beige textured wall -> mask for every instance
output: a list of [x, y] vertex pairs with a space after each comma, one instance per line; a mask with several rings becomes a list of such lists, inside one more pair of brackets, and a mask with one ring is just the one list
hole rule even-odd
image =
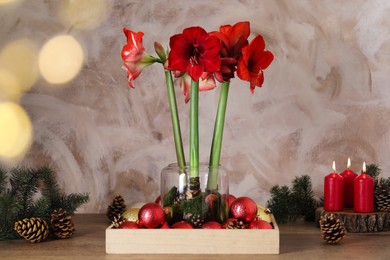
[[[251, 22], [252, 38], [259, 33], [264, 36], [268, 49], [274, 53], [276, 59], [265, 72], [265, 85], [251, 96], [248, 84], [237, 79], [232, 80], [221, 162], [230, 171], [230, 192], [237, 196], [250, 196], [262, 204], [268, 200], [270, 187], [276, 184], [290, 184], [295, 175], [310, 174], [316, 195], [322, 195], [323, 177], [329, 173], [332, 161], [336, 160], [339, 170], [343, 170], [348, 157], [352, 157], [352, 168], [359, 172], [363, 161], [380, 163], [385, 177], [389, 176], [390, 98], [389, 86], [390, 78], [390, 0], [305, 1], [243, 0], [189, 1], [171, 0], [127, 1], [87, 1], [69, 14], [71, 22], [65, 22], [63, 10], [70, 1], [30, 1], [24, 0], [13, 6], [0, 5], [0, 51], [8, 44], [20, 38], [28, 38], [40, 49], [45, 42], [59, 34], [73, 35], [83, 48], [85, 58], [81, 72], [70, 82], [55, 87], [40, 77], [20, 101], [32, 119], [34, 132], [33, 143], [21, 162], [29, 166], [38, 166], [46, 163], [56, 168], [59, 182], [66, 192], [89, 192], [92, 200], [78, 212], [103, 212], [115, 194], [121, 194], [129, 204], [140, 201], [151, 201], [158, 195], [160, 170], [175, 158], [163, 72], [159, 65], [147, 68], [135, 83], [135, 91], [128, 88], [120, 54], [125, 38], [122, 32], [123, 26], [145, 32], [144, 45], [151, 54], [153, 42], [158, 41], [166, 46], [170, 36], [189, 26], [198, 25], [209, 31], [218, 29], [220, 25], [247, 20]], [[219, 90], [200, 94], [200, 159], [207, 161]], [[188, 106], [177, 87], [178, 100], [186, 154], [188, 150]], [[78, 25], [90, 25], [86, 30]], [[91, 22], [95, 17], [102, 20]]]

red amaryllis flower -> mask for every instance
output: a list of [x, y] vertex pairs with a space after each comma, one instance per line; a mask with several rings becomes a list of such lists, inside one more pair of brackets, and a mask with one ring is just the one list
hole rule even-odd
[[222, 82], [226, 82], [233, 78], [236, 70], [237, 62], [241, 55], [241, 51], [244, 46], [248, 45], [248, 38], [250, 34], [250, 26], [249, 22], [239, 22], [232, 26], [230, 25], [225, 25], [221, 26], [219, 32], [213, 32], [209, 34], [213, 35], [217, 37], [221, 40], [221, 48], [220, 52], [221, 58], [221, 67], [220, 71], [216, 72], [215, 75], [218, 81]]
[[249, 45], [245, 46], [242, 50], [242, 55], [238, 62], [237, 69], [237, 74], [240, 79], [245, 80], [250, 82], [250, 89], [253, 94], [256, 86], [261, 87], [264, 81], [263, 70], [269, 66], [273, 60], [274, 56], [270, 51], [265, 51], [265, 44], [264, 40], [261, 35], [259, 35], [253, 39]]
[[220, 57], [219, 53], [220, 49], [220, 41], [217, 37], [209, 35], [202, 27], [191, 27], [190, 28], [184, 29], [182, 34], [176, 34], [170, 38], [170, 46], [171, 50], [168, 59], [168, 68], [171, 70], [175, 70], [183, 72], [187, 72], [194, 81], [199, 81], [199, 79], [204, 72], [215, 72], [219, 70], [220, 66]]
[[134, 32], [125, 28], [123, 30], [127, 38], [127, 43], [122, 49], [121, 55], [124, 62], [124, 65], [127, 71], [128, 84], [131, 88], [135, 88], [134, 87], [131, 81], [136, 79], [140, 74], [144, 68], [150, 65], [156, 61], [155, 58], [145, 52], [145, 48], [143, 47], [142, 38], [144, 34], [143, 32]]
[[[213, 74], [211, 73], [204, 72], [201, 76], [199, 82], [199, 91], [206, 91], [214, 89], [216, 86], [215, 80]], [[188, 103], [190, 99], [191, 78], [190, 77], [186, 72], [185, 74], [181, 76], [180, 83], [180, 87], [185, 97], [185, 102]]]

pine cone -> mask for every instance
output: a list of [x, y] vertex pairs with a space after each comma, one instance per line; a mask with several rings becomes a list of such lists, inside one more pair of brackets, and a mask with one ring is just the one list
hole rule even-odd
[[72, 217], [66, 213], [68, 212], [64, 210], [60, 208], [60, 209], [56, 210], [55, 209], [51, 215], [51, 230], [54, 236], [61, 239], [69, 238], [73, 233], [75, 231], [74, 224], [72, 221]]
[[189, 223], [195, 228], [200, 228], [205, 221], [205, 219], [199, 214], [197, 214], [185, 213], [183, 217], [184, 220]]
[[122, 214], [126, 211], [126, 206], [124, 202], [124, 200], [122, 196], [118, 195], [118, 197], [117, 195], [109, 206], [108, 206], [106, 214], [110, 221], [113, 221], [115, 216], [116, 217]]
[[237, 219], [231, 218], [227, 219], [222, 225], [222, 228], [225, 229], [245, 229], [247, 228], [247, 224], [246, 224], [242, 221]]
[[321, 216], [320, 222], [320, 226], [322, 233], [322, 238], [323, 238], [325, 242], [333, 244], [337, 243], [344, 238], [346, 234], [346, 230], [344, 225], [342, 221], [332, 213], [328, 214], [325, 213], [325, 214]]
[[112, 224], [113, 224], [115, 228], [119, 228], [120, 225], [126, 221], [127, 221], [120, 213], [118, 216], [114, 217], [113, 222], [112, 220]]
[[390, 188], [386, 187], [382, 188], [383, 187], [378, 187], [378, 188], [375, 193], [376, 193], [375, 196], [376, 204], [379, 211], [390, 211]]
[[18, 234], [27, 240], [33, 243], [37, 243], [40, 242], [45, 239], [48, 235], [48, 227], [46, 221], [40, 218], [25, 218], [25, 219], [15, 222], [14, 227]]

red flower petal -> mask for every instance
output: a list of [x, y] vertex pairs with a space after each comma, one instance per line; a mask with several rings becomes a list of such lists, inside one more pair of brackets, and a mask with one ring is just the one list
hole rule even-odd
[[232, 26], [228, 25], [221, 26], [219, 32], [212, 32], [211, 35], [218, 37], [221, 41], [221, 47], [220, 54], [222, 58], [230, 58], [236, 60], [235, 64], [231, 62], [227, 63], [222, 61], [221, 64], [221, 68], [219, 72], [217, 72], [217, 77], [218, 81], [223, 82], [229, 81], [231, 77], [234, 78], [234, 73], [236, 70], [236, 66], [237, 62], [241, 56], [241, 51], [244, 46], [248, 45], [248, 38], [250, 34], [250, 26], [249, 22], [239, 22]]
[[242, 56], [238, 62], [237, 69], [237, 74], [240, 79], [245, 80], [250, 82], [250, 89], [252, 93], [253, 93], [256, 86], [261, 87], [264, 81], [263, 70], [267, 68], [273, 60], [273, 54], [268, 51], [264, 51], [265, 45], [264, 39], [259, 35], [253, 39], [250, 44], [242, 49]]
[[183, 33], [175, 35], [170, 38], [170, 46], [171, 50], [168, 57], [168, 68], [171, 70], [175, 70], [183, 72], [187, 72], [194, 81], [198, 81], [203, 72], [214, 72], [220, 69], [220, 58], [219, 54], [220, 46], [220, 42], [218, 38], [211, 36], [201, 27], [191, 27], [183, 30]]
[[144, 34], [143, 32], [135, 32], [124, 28], [123, 30], [127, 38], [127, 44], [123, 46], [121, 54], [127, 73], [128, 83], [131, 88], [135, 88], [134, 87], [131, 81], [136, 79], [140, 74], [144, 68], [150, 65], [155, 62], [154, 58], [145, 52], [145, 48], [143, 47], [142, 38]]

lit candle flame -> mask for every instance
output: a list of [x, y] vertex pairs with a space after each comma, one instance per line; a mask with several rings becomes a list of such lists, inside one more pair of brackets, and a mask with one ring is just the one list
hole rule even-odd
[[362, 169], [363, 173], [366, 173], [366, 164], [367, 163], [363, 162], [363, 168]]
[[347, 167], [349, 169], [351, 165], [351, 161], [350, 158], [348, 158]]
[[336, 171], [336, 166], [335, 161], [333, 161], [332, 169], [333, 169], [335, 173]]

